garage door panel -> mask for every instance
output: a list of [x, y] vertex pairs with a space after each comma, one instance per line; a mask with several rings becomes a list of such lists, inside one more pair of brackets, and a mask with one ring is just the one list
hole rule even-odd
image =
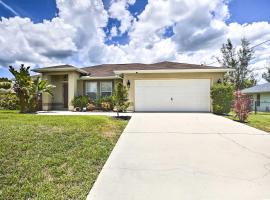
[[210, 79], [184, 79], [180, 80], [135, 80], [135, 110], [138, 111], [210, 111]]

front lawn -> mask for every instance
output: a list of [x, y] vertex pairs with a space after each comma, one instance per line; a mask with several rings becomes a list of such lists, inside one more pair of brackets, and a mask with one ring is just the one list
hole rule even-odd
[[[256, 114], [252, 113], [249, 117], [247, 123], [247, 125], [249, 125], [256, 128], [270, 133], [270, 113], [262, 112], [260, 112]], [[229, 118], [233, 119], [233, 115], [232, 113], [229, 117]]]
[[85, 199], [105, 162], [126, 125], [128, 121], [118, 120], [103, 116], [44, 116], [28, 114], [19, 114], [15, 112], [5, 111], [0, 111], [0, 199]]

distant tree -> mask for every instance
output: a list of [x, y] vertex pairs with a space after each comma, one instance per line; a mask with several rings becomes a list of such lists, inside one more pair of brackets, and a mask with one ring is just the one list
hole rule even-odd
[[12, 89], [12, 81], [7, 78], [0, 78], [0, 109], [11, 110], [15, 110], [19, 108], [19, 104], [18, 99], [13, 90]]
[[243, 88], [247, 88], [255, 86], [257, 83], [257, 81], [253, 73], [251, 73], [248, 79], [244, 81], [243, 87], [244, 86]]
[[6, 93], [10, 93], [11, 91], [12, 83], [9, 79], [5, 78], [0, 78], [0, 94]]
[[[218, 62], [222, 64], [223, 67], [229, 68], [236, 69], [238, 65], [238, 60], [236, 56], [236, 50], [232, 43], [230, 39], [227, 39], [227, 43], [222, 45], [221, 51], [222, 55], [222, 59], [218, 59]], [[233, 79], [236, 75], [235, 76], [235, 72], [229, 72], [225, 77], [225, 81], [234, 83], [235, 82]]]
[[250, 43], [249, 42], [246, 38], [242, 38], [241, 41], [241, 47], [237, 52], [236, 49], [233, 45], [230, 39], [228, 39], [226, 44], [223, 44], [221, 50], [222, 55], [222, 59], [217, 60], [225, 67], [230, 68], [236, 70], [231, 72], [230, 72], [226, 75], [225, 80], [226, 81], [231, 83], [234, 84], [235, 88], [238, 89], [242, 89], [247, 87], [245, 86], [251, 83], [255, 83], [251, 76], [252, 72], [248, 67], [254, 53], [252, 49], [249, 47]]
[[37, 109], [37, 105], [38, 95], [43, 92], [47, 93], [52, 94], [52, 88], [55, 86], [49, 85], [47, 84], [46, 80], [42, 80], [38, 78], [34, 80], [31, 78], [29, 70], [30, 70], [30, 67], [25, 67], [22, 63], [19, 70], [17, 71], [14, 67], [10, 66], [9, 70], [13, 75], [15, 79], [13, 86], [13, 89], [19, 99], [20, 109], [22, 113], [24, 113], [35, 112]]
[[12, 81], [7, 78], [3, 77], [1, 79], [0, 77], [0, 82], [10, 82]]
[[268, 82], [270, 82], [270, 68], [269, 66], [266, 73], [265, 71], [262, 75], [262, 79], [263, 78]]

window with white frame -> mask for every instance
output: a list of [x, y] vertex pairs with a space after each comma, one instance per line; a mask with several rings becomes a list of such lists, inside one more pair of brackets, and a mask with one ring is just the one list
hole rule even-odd
[[93, 100], [97, 99], [97, 82], [86, 82], [85, 87], [85, 89], [86, 95], [90, 97], [90, 99], [94, 99]]
[[100, 93], [101, 97], [105, 97], [113, 95], [112, 94], [112, 83], [113, 82], [109, 81], [104, 82], [106, 81], [100, 83]]

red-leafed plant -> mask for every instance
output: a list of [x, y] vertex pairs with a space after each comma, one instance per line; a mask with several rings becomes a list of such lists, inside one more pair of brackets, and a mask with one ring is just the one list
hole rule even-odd
[[238, 121], [244, 122], [246, 121], [252, 110], [251, 107], [252, 102], [251, 98], [244, 94], [239, 90], [234, 93], [235, 98], [234, 103], [234, 111], [236, 115], [235, 117], [236, 117], [240, 120]]

